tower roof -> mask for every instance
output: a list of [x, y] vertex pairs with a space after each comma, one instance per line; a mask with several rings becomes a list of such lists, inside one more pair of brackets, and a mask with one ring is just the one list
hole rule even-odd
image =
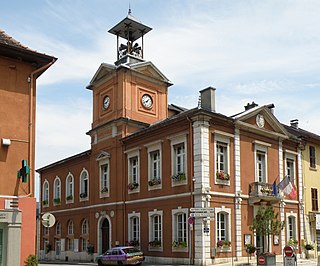
[[138, 39], [144, 35], [151, 30], [152, 30], [152, 28], [145, 25], [138, 21], [135, 17], [131, 15], [131, 13], [130, 8], [127, 17], [125, 18], [120, 22], [108, 31], [110, 33], [128, 40], [132, 42], [136, 41]]

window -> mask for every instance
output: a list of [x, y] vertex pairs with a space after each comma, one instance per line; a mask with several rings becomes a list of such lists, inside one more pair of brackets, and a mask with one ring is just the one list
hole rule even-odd
[[81, 231], [82, 235], [87, 235], [89, 231], [89, 228], [88, 221], [85, 219], [82, 223]]
[[49, 236], [49, 227], [43, 227], [43, 235], [45, 236]]
[[45, 182], [43, 184], [43, 191], [42, 202], [44, 206], [47, 206], [49, 203], [49, 183], [46, 179]]
[[185, 173], [185, 147], [184, 143], [179, 143], [181, 144], [174, 145], [174, 158], [175, 162], [174, 167], [175, 169], [174, 174], [176, 175], [181, 173]]
[[266, 165], [265, 154], [266, 153], [258, 151], [256, 157], [256, 169], [257, 173], [256, 173], [258, 180], [258, 182], [262, 182], [266, 183]]
[[109, 190], [109, 164], [107, 163], [105, 163], [100, 165], [100, 189], [101, 193], [107, 193]]
[[217, 142], [216, 147], [216, 166], [217, 172], [221, 172], [228, 173], [227, 160], [227, 144], [225, 143]]
[[81, 243], [81, 249], [83, 252], [87, 251], [88, 244], [88, 240], [84, 238], [82, 238]]
[[73, 221], [69, 221], [68, 226], [68, 235], [73, 235], [73, 230], [74, 226], [73, 225]]
[[135, 149], [133, 150], [125, 152], [127, 153], [128, 163], [128, 193], [132, 193], [139, 192], [140, 190], [140, 175], [139, 162], [139, 158], [140, 154], [139, 149]]
[[72, 174], [70, 173], [69, 173], [66, 179], [66, 200], [69, 201], [73, 201], [74, 189], [74, 181], [73, 181], [74, 179]]
[[187, 248], [188, 238], [188, 226], [187, 219], [188, 209], [176, 209], [172, 210], [172, 225], [173, 227], [172, 234], [173, 240], [172, 238], [173, 248]]
[[59, 236], [61, 235], [61, 224], [62, 223], [58, 222], [56, 224], [56, 235]]
[[129, 240], [128, 238], [129, 245], [138, 246], [141, 244], [139, 243], [140, 237], [140, 213], [130, 213], [128, 216], [128, 221], [129, 221], [128, 225], [129, 225], [128, 232]]
[[67, 238], [67, 246], [69, 251], [73, 251], [74, 249], [74, 240], [70, 238]]
[[[225, 243], [230, 243], [231, 239], [231, 209], [230, 209], [223, 206], [220, 208], [216, 207], [215, 209], [215, 213], [216, 221], [215, 220], [216, 226], [216, 239], [217, 243], [220, 241], [227, 242]], [[229, 244], [227, 244], [223, 243], [223, 246], [228, 247], [229, 247]]]
[[[298, 237], [297, 232], [297, 223], [296, 225], [297, 219], [297, 214], [292, 212], [288, 213], [286, 213], [286, 226], [287, 238], [286, 236], [287, 241], [294, 240], [296, 241]], [[294, 242], [295, 241], [292, 241], [292, 245]]]
[[150, 153], [151, 168], [150, 171], [151, 171], [150, 174], [151, 179], [149, 180], [160, 180], [160, 151], [158, 150]]
[[152, 211], [154, 212], [149, 212], [149, 247], [151, 248], [162, 249], [162, 211]]
[[53, 200], [55, 205], [60, 204], [61, 202], [61, 182], [59, 177], [56, 177], [54, 181], [54, 198]]
[[309, 150], [310, 166], [312, 168], [316, 168], [316, 154], [315, 147], [313, 146], [309, 146]]
[[318, 200], [317, 189], [315, 188], [311, 188], [312, 205], [312, 211], [318, 211]]
[[85, 199], [88, 198], [89, 188], [89, 181], [88, 174], [87, 170], [83, 169], [80, 175], [80, 197], [81, 199]]

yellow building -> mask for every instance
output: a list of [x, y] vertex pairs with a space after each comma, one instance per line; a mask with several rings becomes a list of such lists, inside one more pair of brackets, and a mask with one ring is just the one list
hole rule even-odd
[[307, 251], [312, 256], [316, 256], [320, 248], [320, 213], [318, 201], [318, 194], [320, 190], [320, 136], [302, 129], [298, 128], [298, 120], [291, 120], [291, 126], [286, 128], [289, 132], [297, 137], [301, 140], [300, 151], [301, 159], [301, 163], [297, 171], [302, 171], [303, 193], [302, 201], [300, 201], [300, 205], [304, 206], [304, 216], [303, 225], [305, 236], [305, 241], [300, 245], [312, 244], [314, 247], [314, 251]]

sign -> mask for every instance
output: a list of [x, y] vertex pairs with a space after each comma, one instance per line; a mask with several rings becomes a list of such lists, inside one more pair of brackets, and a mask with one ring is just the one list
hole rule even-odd
[[190, 208], [190, 212], [214, 212], [214, 208], [208, 208], [210, 207], [206, 208]]
[[284, 265], [287, 266], [296, 266], [296, 262], [294, 257], [285, 257], [284, 260]]
[[204, 233], [209, 233], [210, 229], [208, 227], [204, 227], [206, 228], [203, 228]]
[[265, 263], [265, 257], [263, 256], [259, 256], [258, 258], [258, 262], [260, 265], [264, 265]]
[[199, 212], [200, 213], [196, 212], [194, 213], [190, 213], [190, 216], [193, 217], [214, 217], [214, 213], [209, 213], [203, 212], [205, 213]]
[[189, 217], [188, 220], [188, 224], [194, 224], [194, 222], [195, 218], [193, 217]]
[[315, 218], [316, 216], [316, 230], [320, 230], [320, 214], [316, 214]]
[[292, 257], [294, 255], [294, 251], [292, 246], [286, 245], [288, 246], [285, 246], [283, 250], [285, 258], [286, 257]]

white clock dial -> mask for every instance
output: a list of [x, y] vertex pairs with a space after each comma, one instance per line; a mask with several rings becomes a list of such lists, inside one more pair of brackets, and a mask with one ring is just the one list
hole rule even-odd
[[142, 105], [146, 108], [150, 109], [152, 107], [153, 103], [153, 101], [150, 95], [146, 94], [144, 94], [141, 99], [142, 103]]
[[106, 96], [103, 101], [103, 108], [106, 109], [109, 107], [110, 103], [110, 97], [108, 96]]

